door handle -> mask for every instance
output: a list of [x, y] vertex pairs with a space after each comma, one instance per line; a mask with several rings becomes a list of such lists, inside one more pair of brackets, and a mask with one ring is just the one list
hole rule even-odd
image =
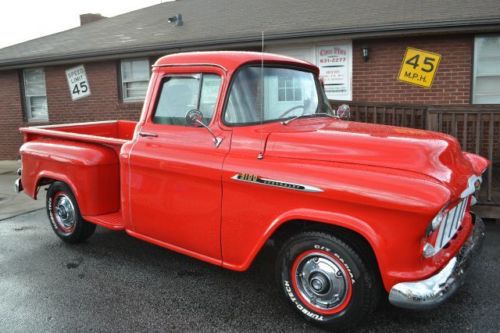
[[139, 135], [142, 137], [158, 137], [158, 134], [149, 132], [139, 132]]

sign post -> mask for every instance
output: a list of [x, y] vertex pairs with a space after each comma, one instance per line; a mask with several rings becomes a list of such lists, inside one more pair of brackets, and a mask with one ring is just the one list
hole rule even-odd
[[408, 47], [404, 56], [398, 77], [399, 81], [415, 85], [426, 88], [430, 88], [431, 87], [436, 73], [441, 59], [441, 55], [435, 53]]
[[89, 96], [91, 94], [89, 85], [84, 66], [81, 65], [76, 67], [66, 70], [66, 74], [67, 80], [69, 87], [70, 93], [73, 101]]

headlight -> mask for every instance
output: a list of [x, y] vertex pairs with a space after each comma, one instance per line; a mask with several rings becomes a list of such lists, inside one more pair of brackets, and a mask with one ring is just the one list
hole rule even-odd
[[426, 236], [429, 237], [431, 233], [439, 229], [439, 227], [442, 222], [446, 216], [446, 213], [445, 213], [449, 203], [447, 203], [438, 213], [433, 219], [427, 228], [426, 232]]
[[435, 216], [431, 223], [431, 231], [434, 231], [438, 229], [445, 216], [444, 211], [445, 210], [443, 210], [439, 212], [438, 215]]
[[431, 221], [426, 230], [426, 242], [423, 248], [423, 256], [426, 258], [430, 258], [436, 254], [436, 250], [432, 244], [434, 244], [437, 238], [437, 234], [433, 235], [434, 231], [439, 230], [441, 224], [448, 214], [448, 210], [449, 202], [447, 202], [444, 206]]

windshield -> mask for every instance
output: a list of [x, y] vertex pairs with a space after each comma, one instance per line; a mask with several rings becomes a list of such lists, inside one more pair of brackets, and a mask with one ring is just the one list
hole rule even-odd
[[330, 106], [323, 93], [318, 91], [319, 84], [313, 73], [297, 69], [273, 67], [248, 66], [238, 71], [232, 85], [224, 117], [225, 124], [256, 124], [256, 123], [290, 119], [299, 116], [305, 116], [317, 113], [331, 113]]

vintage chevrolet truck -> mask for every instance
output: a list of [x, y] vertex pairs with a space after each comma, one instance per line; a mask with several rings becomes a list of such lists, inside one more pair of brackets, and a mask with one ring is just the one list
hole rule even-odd
[[62, 240], [71, 243], [84, 241], [93, 234], [97, 225], [114, 230], [123, 230], [133, 237], [236, 271], [245, 271], [266, 243], [276, 246], [276, 278], [283, 295], [297, 312], [311, 322], [331, 328], [350, 326], [364, 319], [373, 311], [382, 296], [395, 306], [412, 309], [428, 309], [444, 302], [461, 286], [466, 269], [482, 243], [484, 228], [483, 220], [469, 212], [489, 162], [482, 157], [462, 151], [457, 140], [444, 134], [413, 129], [349, 122], [331, 109], [320, 82], [318, 68], [309, 63], [279, 55], [245, 52], [201, 52], [168, 55], [155, 62], [140, 121], [111, 121], [21, 128], [25, 141], [20, 150], [22, 165], [15, 188], [36, 199], [40, 187], [47, 185], [46, 210], [53, 230]]

